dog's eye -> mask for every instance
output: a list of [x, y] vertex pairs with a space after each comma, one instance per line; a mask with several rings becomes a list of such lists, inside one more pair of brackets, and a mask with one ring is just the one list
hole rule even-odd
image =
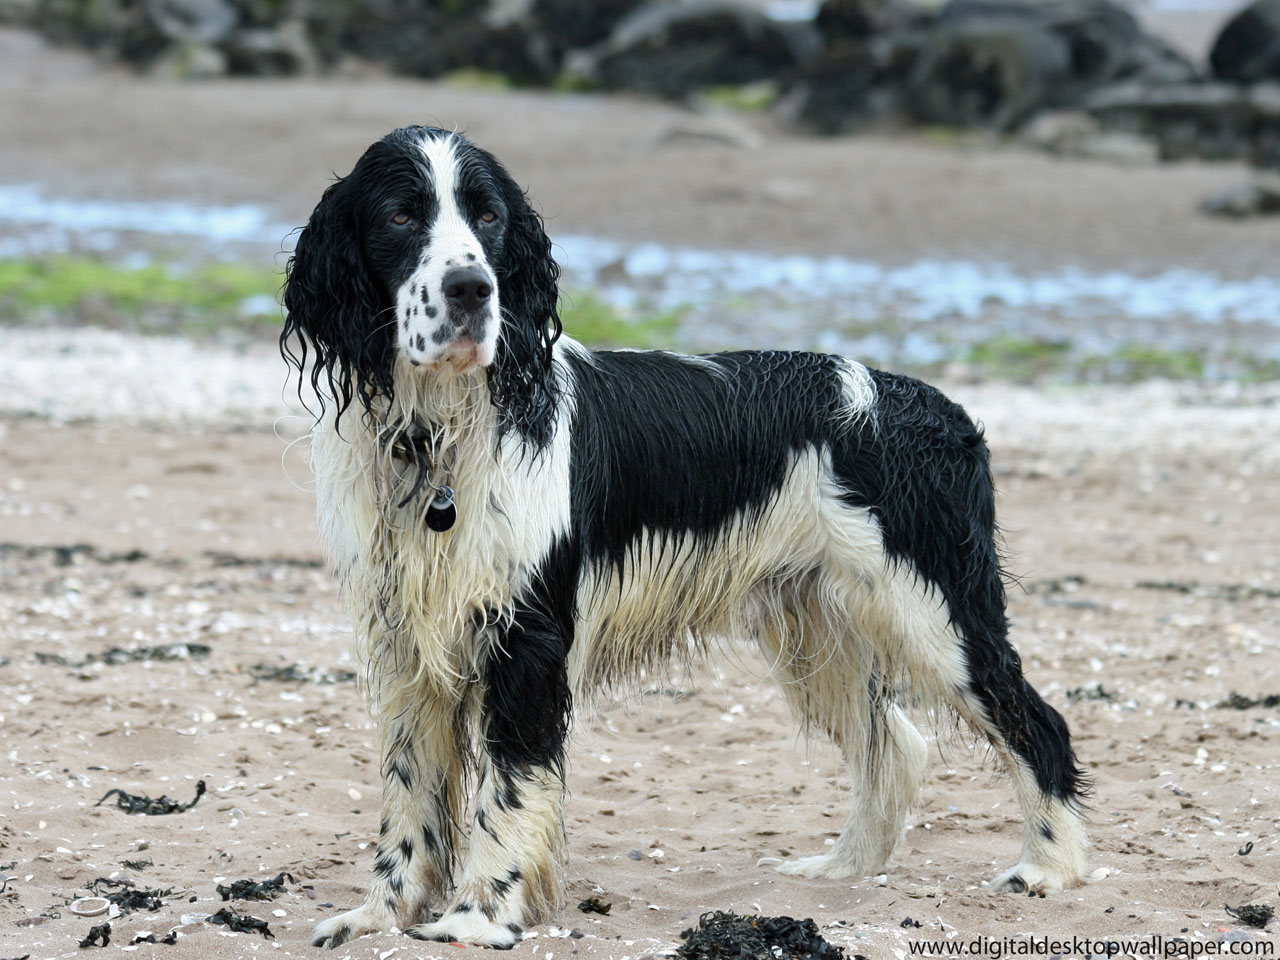
[[398, 212], [390, 218], [391, 223], [397, 226], [405, 226], [412, 222], [412, 218], [409, 214], [402, 212]]
[[491, 210], [487, 210], [481, 214], [479, 218], [482, 223], [487, 224], [492, 224], [498, 219], [497, 214]]

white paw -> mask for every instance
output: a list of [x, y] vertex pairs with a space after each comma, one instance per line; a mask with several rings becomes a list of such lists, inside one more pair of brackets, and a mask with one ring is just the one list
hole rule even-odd
[[396, 918], [388, 911], [369, 904], [360, 907], [323, 921], [315, 927], [312, 938], [312, 946], [334, 948], [353, 939], [369, 934], [389, 929], [396, 924]]
[[776, 867], [777, 872], [788, 875], [801, 876], [816, 879], [842, 879], [872, 875], [876, 870], [862, 868], [857, 864], [833, 854], [824, 854], [784, 862]]
[[1066, 887], [1073, 886], [1080, 878], [1069, 871], [1055, 871], [1024, 861], [996, 877], [991, 883], [992, 890], [1041, 896], [1062, 892]]
[[514, 923], [502, 923], [489, 919], [479, 910], [474, 908], [464, 909], [454, 908], [438, 921], [416, 925], [404, 931], [411, 937], [421, 940], [468, 943], [500, 949], [509, 949], [522, 939], [522, 928]]

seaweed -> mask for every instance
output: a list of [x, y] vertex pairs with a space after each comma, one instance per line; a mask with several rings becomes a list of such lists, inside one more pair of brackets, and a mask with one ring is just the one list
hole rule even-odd
[[[98, 878], [86, 885], [88, 890], [97, 896], [104, 897], [125, 914], [140, 910], [155, 912], [162, 906], [164, 898], [173, 896], [173, 889], [146, 889], [136, 888], [133, 881], [126, 878], [116, 879]], [[122, 888], [109, 893], [112, 887]]]
[[91, 928], [87, 936], [83, 939], [78, 944], [81, 949], [87, 948], [95, 945], [105, 947], [109, 945], [111, 932], [112, 928], [110, 923], [105, 923]]
[[286, 890], [284, 883], [286, 879], [292, 884], [297, 884], [291, 874], [282, 872], [276, 878], [260, 881], [249, 879], [235, 881], [229, 886], [219, 884], [214, 888], [223, 900], [271, 901]]
[[119, 788], [113, 789], [104, 794], [95, 806], [99, 806], [114, 794], [118, 795], [116, 801], [117, 806], [128, 813], [140, 813], [146, 815], [164, 815], [184, 812], [195, 806], [207, 790], [205, 780], [199, 780], [196, 785], [196, 792], [193, 800], [185, 804], [179, 803], [163, 795], [156, 799], [144, 796], [130, 794]]
[[154, 866], [154, 860], [124, 860], [120, 862], [125, 868], [139, 872], [151, 866]]
[[277, 665], [259, 663], [247, 667], [248, 674], [256, 680], [286, 683], [314, 683], [318, 685], [328, 685], [340, 683], [354, 683], [358, 678], [358, 674], [352, 670], [327, 671], [318, 667], [304, 668], [297, 664]]
[[1234, 691], [1229, 696], [1216, 704], [1216, 708], [1225, 709], [1248, 710], [1256, 707], [1273, 708], [1280, 706], [1280, 694], [1271, 694], [1256, 698], [1252, 698]]
[[598, 897], [593, 896], [582, 900], [578, 905], [579, 909], [585, 913], [597, 913], [603, 915], [608, 915], [613, 904], [604, 902]]
[[274, 935], [270, 930], [266, 921], [250, 916], [240, 914], [228, 906], [207, 919], [209, 923], [224, 925], [235, 932], [259, 932], [267, 939], [274, 939]]
[[1116, 699], [1117, 693], [1106, 691], [1099, 682], [1091, 687], [1080, 687], [1067, 690], [1065, 694], [1068, 703], [1074, 705], [1084, 701], [1112, 701]]
[[136, 936], [130, 941], [129, 945], [132, 946], [144, 943], [158, 944], [175, 945], [177, 941], [177, 932], [175, 928], [169, 932], [164, 938], [157, 938], [154, 933], [144, 935], [140, 934]]
[[1224, 904], [1224, 910], [1231, 916], [1243, 923], [1260, 929], [1265, 927], [1274, 917], [1274, 911], [1272, 907], [1262, 904], [1248, 904], [1235, 908]]
[[729, 912], [716, 911], [701, 915], [698, 928], [685, 930], [680, 936], [685, 942], [676, 950], [676, 955], [687, 960], [844, 960], [845, 955], [843, 949], [825, 940], [812, 919], [797, 920], [787, 917], [745, 916]]
[[211, 647], [198, 643], [176, 643], [166, 645], [129, 648], [112, 647], [102, 652], [87, 654], [81, 661], [72, 661], [59, 654], [40, 652], [34, 654], [36, 661], [44, 665], [55, 665], [73, 668], [82, 668], [94, 663], [101, 663], [112, 666], [145, 661], [172, 661], [205, 659], [211, 654]]

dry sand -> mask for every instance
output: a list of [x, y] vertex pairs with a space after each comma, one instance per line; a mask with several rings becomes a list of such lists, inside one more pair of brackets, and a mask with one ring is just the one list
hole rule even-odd
[[[815, 917], [829, 938], [871, 958], [899, 956], [908, 937], [1159, 934], [1205, 940], [1237, 928], [1221, 905], [1275, 901], [1280, 871], [1277, 710], [1214, 707], [1233, 690], [1253, 696], [1279, 692], [1280, 511], [1274, 389], [1208, 391], [1154, 384], [1143, 388], [1048, 392], [997, 386], [951, 388], [992, 435], [1012, 567], [1025, 581], [1011, 596], [1016, 639], [1034, 684], [1066, 715], [1097, 785], [1090, 814], [1096, 882], [1047, 900], [993, 894], [980, 884], [1018, 857], [1020, 820], [1007, 782], [943, 721], [920, 805], [885, 877], [841, 883], [782, 878], [757, 860], [819, 852], [844, 821], [843, 780], [832, 750], [800, 744], [777, 689], [754, 674], [755, 656], [742, 648], [691, 676], [655, 677], [631, 705], [606, 704], [579, 724], [571, 760], [569, 902], [555, 924], [587, 935], [560, 943], [544, 926], [516, 954], [638, 958], [668, 949], [703, 910], [724, 909]], [[300, 421], [270, 422], [280, 377], [216, 394], [213, 380], [152, 382], [147, 424], [132, 423], [107, 400], [95, 408], [94, 362], [131, 338], [98, 332], [60, 354], [12, 332], [0, 344], [35, 380], [66, 376], [53, 418], [31, 401], [3, 418], [0, 453], [3, 590], [0, 595], [0, 870], [14, 878], [0, 899], [0, 956], [69, 957], [92, 923], [69, 915], [65, 903], [98, 877], [122, 876], [176, 893], [158, 913], [135, 914], [114, 923], [117, 943], [217, 910], [216, 883], [288, 872], [298, 880], [277, 902], [240, 906], [270, 922], [275, 941], [194, 923], [175, 946], [139, 946], [148, 955], [187, 959], [314, 955], [307, 941], [314, 922], [359, 901], [371, 868], [379, 789], [374, 737], [348, 657], [349, 636], [332, 581], [319, 566], [303, 445], [285, 446]], [[187, 801], [202, 777], [211, 791], [192, 811], [166, 817], [132, 816], [96, 801], [111, 788]], [[76, 665], [109, 647], [207, 644], [207, 657], [141, 663]], [[351, 958], [453, 956], [453, 951], [385, 933], [339, 949]], [[229, 355], [206, 349], [208, 369], [261, 373], [275, 363], [269, 352]], [[186, 344], [148, 340], [149, 357], [163, 367], [190, 362]], [[259, 664], [314, 670], [309, 683], [254, 678]], [[575, 909], [590, 894], [615, 904], [603, 919]], [[199, 420], [169, 397], [194, 393], [207, 403]], [[1, 380], [8, 414], [22, 382], [9, 372]], [[14, 924], [53, 912], [62, 918], [23, 928]], [[123, 859], [154, 860], [143, 872], [123, 868]]]
[[[1067, 717], [1097, 785], [1090, 812], [1095, 883], [1045, 900], [990, 893], [981, 882], [1018, 859], [1020, 822], [1008, 783], [944, 721], [914, 821], [885, 876], [841, 884], [780, 877], [758, 859], [818, 853], [840, 831], [845, 802], [838, 760], [827, 747], [800, 744], [777, 690], [753, 674], [754, 657], [742, 649], [691, 676], [656, 677], [629, 705], [606, 704], [578, 725], [572, 758], [568, 905], [554, 922], [585, 937], [559, 940], [547, 926], [515, 949], [516, 958], [642, 958], [670, 949], [701, 912], [718, 908], [815, 917], [831, 940], [873, 959], [903, 956], [908, 938], [1045, 935], [1251, 937], [1222, 906], [1276, 902], [1280, 877], [1280, 724], [1276, 709], [1215, 707], [1232, 690], [1255, 696], [1280, 692], [1280, 446], [1275, 388], [1050, 390], [953, 384], [950, 389], [990, 430], [1013, 569], [1025, 578], [1010, 600], [1016, 639], [1033, 682]], [[288, 872], [297, 880], [277, 902], [240, 906], [270, 922], [275, 941], [194, 922], [175, 946], [138, 946], [137, 955], [189, 960], [320, 955], [307, 945], [313, 923], [359, 901], [370, 875], [379, 789], [373, 733], [356, 683], [344, 682], [349, 637], [332, 581], [319, 565], [303, 446], [285, 447], [300, 430], [279, 398], [283, 369], [267, 348], [240, 353], [94, 331], [0, 332], [0, 874], [0, 957], [73, 957], [93, 921], [71, 917], [65, 903], [103, 875], [175, 891], [160, 911], [118, 919], [109, 958], [140, 929], [163, 934], [185, 915], [217, 911], [216, 883]], [[1183, 265], [1243, 276], [1275, 268], [1280, 249], [1275, 226], [1212, 223], [1191, 212], [1199, 195], [1243, 175], [1234, 167], [1121, 170], [1003, 150], [957, 150], [910, 139], [800, 140], [771, 133], [768, 150], [657, 141], [687, 116], [668, 106], [614, 99], [487, 94], [392, 81], [180, 85], [143, 81], [32, 47], [24, 35], [0, 33], [0, 182], [39, 182], [58, 195], [267, 203], [287, 223], [304, 219], [329, 169], [346, 170], [366, 142], [393, 126], [432, 117], [464, 125], [511, 164], [561, 230], [696, 244], [835, 252], [890, 261], [928, 254], [986, 255], [1032, 265]], [[167, 817], [132, 816], [96, 801], [110, 788], [187, 800], [202, 777], [211, 791], [192, 811]], [[363, 960], [457, 955], [386, 933], [344, 946], [335, 955]], [[207, 644], [207, 657], [78, 666], [110, 647]], [[256, 678], [258, 664], [319, 671], [298, 684]], [[614, 904], [609, 917], [586, 916], [575, 905], [590, 894]]]

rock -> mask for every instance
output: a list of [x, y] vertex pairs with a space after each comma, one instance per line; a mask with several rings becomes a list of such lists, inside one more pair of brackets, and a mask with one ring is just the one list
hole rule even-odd
[[553, 48], [563, 50], [591, 46], [606, 39], [619, 21], [639, 6], [645, 0], [533, 0], [529, 20]]
[[146, 10], [157, 30], [167, 38], [180, 43], [195, 44], [216, 44], [224, 40], [239, 23], [240, 16], [238, 11], [229, 0], [146, 0]]
[[802, 64], [792, 76], [790, 86], [776, 107], [780, 118], [821, 134], [836, 134], [854, 131], [875, 123], [900, 121], [907, 113], [906, 88], [927, 38], [923, 30], [906, 30], [875, 37], [868, 41], [839, 41], [829, 46], [824, 52]]
[[1029, 145], [1056, 155], [1079, 156], [1085, 142], [1097, 136], [1101, 129], [1097, 120], [1087, 113], [1077, 110], [1044, 111], [1028, 122], [1021, 132], [1021, 139]]
[[1197, 157], [1207, 159], [1247, 158], [1253, 150], [1254, 116], [1246, 91], [1236, 85], [1221, 83], [1177, 84], [1154, 86], [1128, 82], [1097, 90], [1086, 99], [1085, 108], [1107, 129], [1154, 136], [1159, 143], [1161, 159], [1169, 160]]
[[108, 57], [120, 59], [137, 67], [148, 67], [169, 48], [171, 42], [157, 27], [144, 4], [125, 0], [41, 0], [35, 12], [34, 26], [46, 37], [55, 42], [72, 43], [93, 49]]
[[921, 7], [894, 0], [823, 0], [813, 23], [827, 45], [849, 40], [864, 40], [889, 32], [920, 25], [933, 19], [933, 15]]
[[1139, 81], [1153, 85], [1198, 82], [1201, 78], [1200, 72], [1190, 59], [1158, 37], [1148, 34], [1141, 34], [1128, 49], [1122, 62], [1115, 75], [1115, 79]]
[[1071, 78], [1082, 87], [1094, 86], [1115, 77], [1125, 61], [1128, 51], [1142, 34], [1137, 22], [1127, 10], [1108, 0], [953, 0], [943, 9], [943, 22], [957, 23], [973, 19], [1001, 19], [1024, 20], [1050, 31], [1063, 40], [1068, 49]]
[[35, 24], [36, 12], [38, 0], [0, 0], [0, 26], [29, 26]]
[[1209, 60], [1214, 76], [1223, 80], [1239, 83], [1249, 83], [1268, 78], [1280, 78], [1280, 0], [1257, 0], [1239, 12], [1224, 25], [1212, 45]]
[[1233, 187], [1210, 196], [1201, 203], [1200, 210], [1205, 214], [1236, 219], [1243, 219], [1266, 215], [1280, 215], [1280, 184], [1273, 182], [1252, 182]]
[[678, 98], [705, 87], [743, 84], [776, 76], [790, 70], [805, 57], [817, 52], [820, 40], [810, 24], [779, 24], [757, 10], [715, 0], [696, 0], [692, 3], [675, 5], [656, 3], [641, 7], [620, 22], [595, 56], [588, 75], [600, 86], [610, 89], [625, 89]]
[[297, 20], [285, 22], [276, 27], [252, 27], [239, 30], [232, 34], [225, 45], [228, 69], [232, 74], [262, 76], [288, 76], [316, 72], [317, 58], [307, 37], [305, 24]]
[[912, 114], [921, 122], [964, 127], [973, 126], [1009, 131], [1040, 109], [1057, 104], [1062, 86], [1069, 81], [1071, 65], [1068, 47], [1061, 37], [1023, 17], [978, 17], [940, 22], [930, 33], [911, 78], [908, 93]]
[[1054, 155], [1097, 160], [1125, 166], [1154, 165], [1159, 159], [1158, 145], [1153, 138], [1123, 131], [1103, 131], [1097, 121], [1086, 112], [1067, 110], [1042, 113], [1029, 122], [1020, 135], [1024, 142]]

